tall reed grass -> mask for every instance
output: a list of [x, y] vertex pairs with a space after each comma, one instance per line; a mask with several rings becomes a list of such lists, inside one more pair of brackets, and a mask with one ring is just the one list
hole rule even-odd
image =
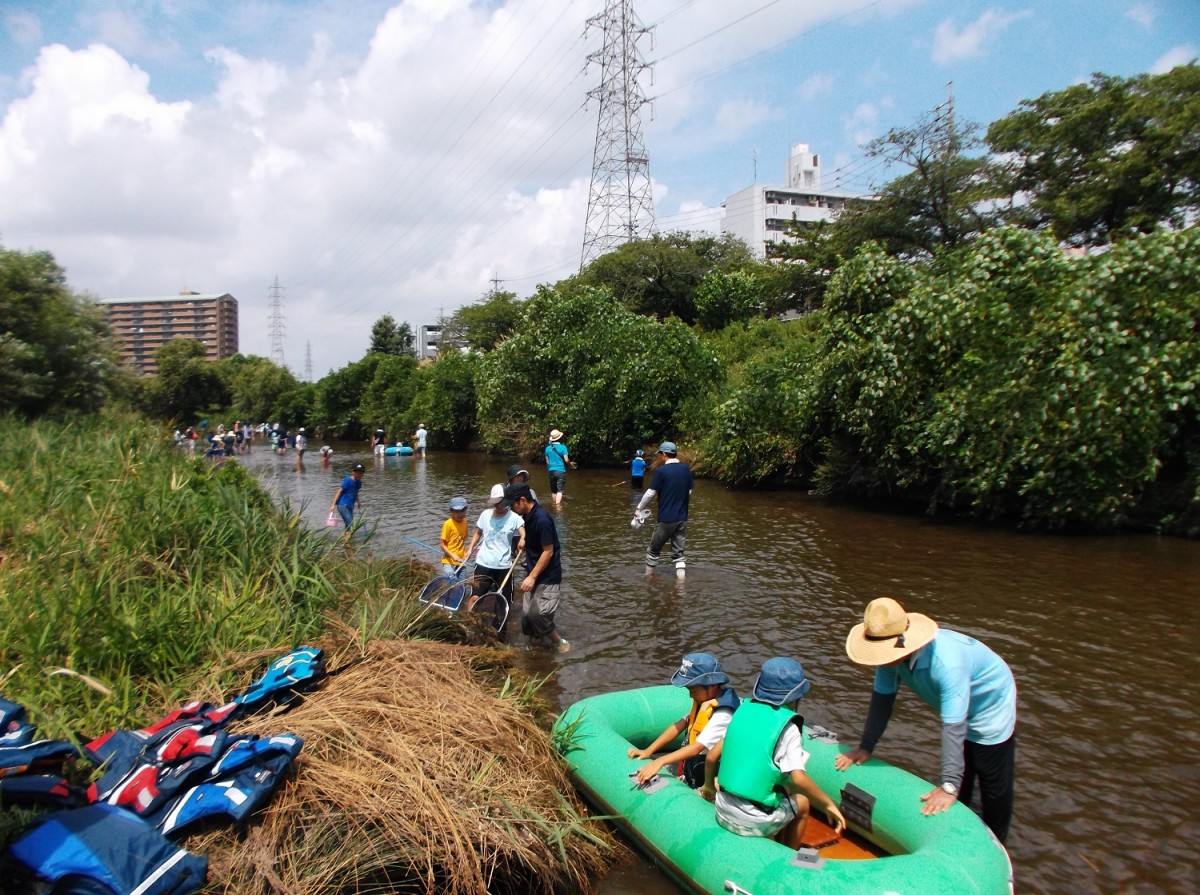
[[[107, 417], [65, 423], [0, 421], [0, 678], [4, 695], [31, 707], [49, 736], [76, 729], [91, 732], [144, 723], [148, 715], [184, 697], [202, 680], [210, 683], [228, 657], [298, 644], [318, 634], [328, 613], [344, 610], [382, 590], [409, 587], [422, 573], [405, 562], [361, 562], [300, 525], [297, 516], [279, 512], [249, 474], [235, 463], [212, 465], [177, 454], [164, 435], [137, 418]], [[392, 624], [412, 624], [414, 610]], [[232, 670], [222, 683], [235, 684]], [[51, 674], [57, 668], [78, 674]]]

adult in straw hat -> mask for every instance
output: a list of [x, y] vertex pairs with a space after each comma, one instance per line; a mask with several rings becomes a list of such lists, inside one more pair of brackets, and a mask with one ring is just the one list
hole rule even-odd
[[557, 506], [561, 503], [566, 482], [567, 467], [574, 468], [575, 464], [570, 458], [568, 445], [562, 441], [564, 432], [556, 428], [549, 433], [548, 443], [544, 450], [547, 465], [552, 503]]
[[929, 816], [948, 809], [956, 800], [969, 804], [976, 776], [980, 783], [983, 820], [1002, 843], [1006, 839], [1012, 813], [1015, 765], [1016, 684], [1010, 669], [990, 648], [969, 636], [939, 627], [935, 621], [920, 613], [906, 612], [896, 600], [886, 597], [872, 600], [865, 609], [863, 622], [854, 626], [846, 639], [846, 651], [852, 662], [876, 668], [872, 696], [859, 747], [836, 757], [838, 771], [867, 761], [887, 727], [901, 681], [940, 714], [942, 720], [940, 785], [922, 797], [921, 813]]

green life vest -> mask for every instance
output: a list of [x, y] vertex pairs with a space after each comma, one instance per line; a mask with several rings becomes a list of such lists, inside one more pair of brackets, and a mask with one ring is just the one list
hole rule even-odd
[[793, 722], [802, 726], [802, 718], [785, 706], [776, 707], [753, 699], [741, 703], [731, 719], [724, 738], [719, 773], [719, 782], [721, 790], [758, 803], [771, 810], [777, 807], [781, 799], [780, 787], [786, 778], [774, 763], [775, 748], [787, 725]]

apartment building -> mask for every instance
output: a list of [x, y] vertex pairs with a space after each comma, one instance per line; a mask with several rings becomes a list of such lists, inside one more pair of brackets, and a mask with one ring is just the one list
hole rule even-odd
[[201, 342], [205, 347], [206, 360], [215, 361], [238, 353], [238, 301], [229, 294], [203, 294], [184, 290], [177, 295], [153, 297], [103, 299], [100, 303], [104, 306], [122, 361], [144, 376], [157, 373], [156, 350], [174, 338], [190, 338]]
[[808, 143], [793, 144], [785, 169], [785, 183], [776, 185], [756, 185], [740, 191], [727, 198], [723, 206], [725, 211], [721, 230], [745, 241], [760, 259], [769, 257], [771, 246], [787, 240], [787, 230], [794, 222], [802, 225], [830, 219], [849, 202], [868, 198], [855, 192], [822, 189], [820, 156], [811, 152]]

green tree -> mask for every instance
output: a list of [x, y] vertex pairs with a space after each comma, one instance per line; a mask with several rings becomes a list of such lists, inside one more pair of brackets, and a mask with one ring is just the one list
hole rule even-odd
[[718, 237], [677, 232], [653, 235], [650, 239], [628, 242], [616, 250], [592, 261], [575, 279], [582, 285], [605, 287], [631, 311], [663, 320], [673, 315], [690, 324], [696, 321], [696, 290], [710, 270], [730, 271], [752, 265], [754, 260], [749, 248], [742, 242], [728, 235]]
[[995, 181], [993, 164], [987, 158], [967, 154], [982, 147], [976, 125], [958, 123], [944, 106], [910, 127], [893, 130], [866, 145], [865, 155], [908, 170], [888, 183], [872, 199], [851, 202], [829, 223], [793, 226], [788, 230], [793, 241], [777, 244], [772, 254], [788, 264], [785, 276], [797, 297], [797, 307], [820, 307], [830, 280], [842, 263], [869, 242], [875, 242], [893, 256], [923, 262], [970, 242], [999, 221], [994, 199], [1002, 192]]
[[521, 314], [521, 303], [513, 292], [494, 291], [475, 304], [463, 307], [456, 311], [451, 320], [449, 328], [458, 333], [469, 347], [478, 351], [489, 351], [514, 332]]
[[1020, 103], [1017, 111], [993, 123], [986, 132], [990, 149], [1006, 158], [996, 183], [1010, 196], [1027, 196], [1025, 203], [1016, 205], [1010, 219], [1027, 226], [1048, 228], [1058, 240], [1084, 246], [1103, 245], [1123, 235], [1151, 231], [1163, 224], [1178, 227], [1195, 220], [1200, 204], [1200, 70], [1194, 62], [1160, 75], [1141, 75], [1128, 79], [1096, 73], [1088, 84], [1079, 84]]
[[384, 315], [375, 322], [372, 328], [369, 352], [386, 355], [401, 356], [414, 354], [414, 339], [410, 325], [406, 322], [398, 324], [391, 315]]
[[525, 315], [514, 336], [481, 358], [477, 380], [480, 435], [488, 446], [508, 450], [528, 449], [542, 442], [552, 426], [568, 433], [573, 457], [610, 459], [674, 430], [676, 411], [696, 394], [706, 393], [718, 372], [716, 360], [689, 328], [675, 318], [660, 322], [629, 310], [606, 289], [566, 282], [554, 288], [542, 287], [525, 304]]
[[227, 406], [229, 402], [229, 392], [215, 364], [205, 361], [205, 346], [196, 339], [175, 338], [158, 348], [156, 354], [158, 373], [147, 387], [146, 394], [150, 413], [158, 418], [188, 422]]
[[300, 383], [288, 369], [259, 356], [244, 356], [239, 354], [218, 362], [217, 367], [230, 393], [230, 416], [254, 423], [277, 420], [281, 415], [281, 397], [299, 387]]
[[706, 330], [718, 330], [735, 323], [747, 324], [752, 318], [763, 315], [766, 308], [765, 290], [767, 283], [751, 271], [745, 270], [724, 271], [714, 270], [705, 275], [697, 289], [695, 299], [697, 323]]
[[422, 367], [419, 372], [419, 388], [408, 411], [406, 432], [414, 431], [421, 421], [429, 421], [432, 426], [431, 436], [440, 448], [465, 449], [471, 446], [476, 433], [477, 399], [475, 387], [475, 372], [478, 362], [476, 357], [456, 351], [442, 354], [432, 363]]
[[420, 384], [417, 359], [409, 356], [380, 356], [377, 361], [370, 379], [364, 383], [359, 402], [358, 414], [364, 431], [380, 428], [399, 437], [414, 430], [415, 426], [409, 427], [409, 410]]
[[0, 247], [0, 410], [11, 411], [30, 417], [75, 410], [90, 412], [98, 410], [108, 396], [115, 369], [115, 361], [102, 308], [71, 293], [66, 286], [65, 274], [48, 252], [20, 252]]
[[325, 376], [316, 385], [316, 393], [312, 413], [313, 426], [324, 429], [329, 435], [353, 440], [362, 438], [368, 425], [375, 421], [363, 421], [360, 408], [363, 396], [374, 377], [378, 364], [386, 355], [369, 352], [365, 357]]

